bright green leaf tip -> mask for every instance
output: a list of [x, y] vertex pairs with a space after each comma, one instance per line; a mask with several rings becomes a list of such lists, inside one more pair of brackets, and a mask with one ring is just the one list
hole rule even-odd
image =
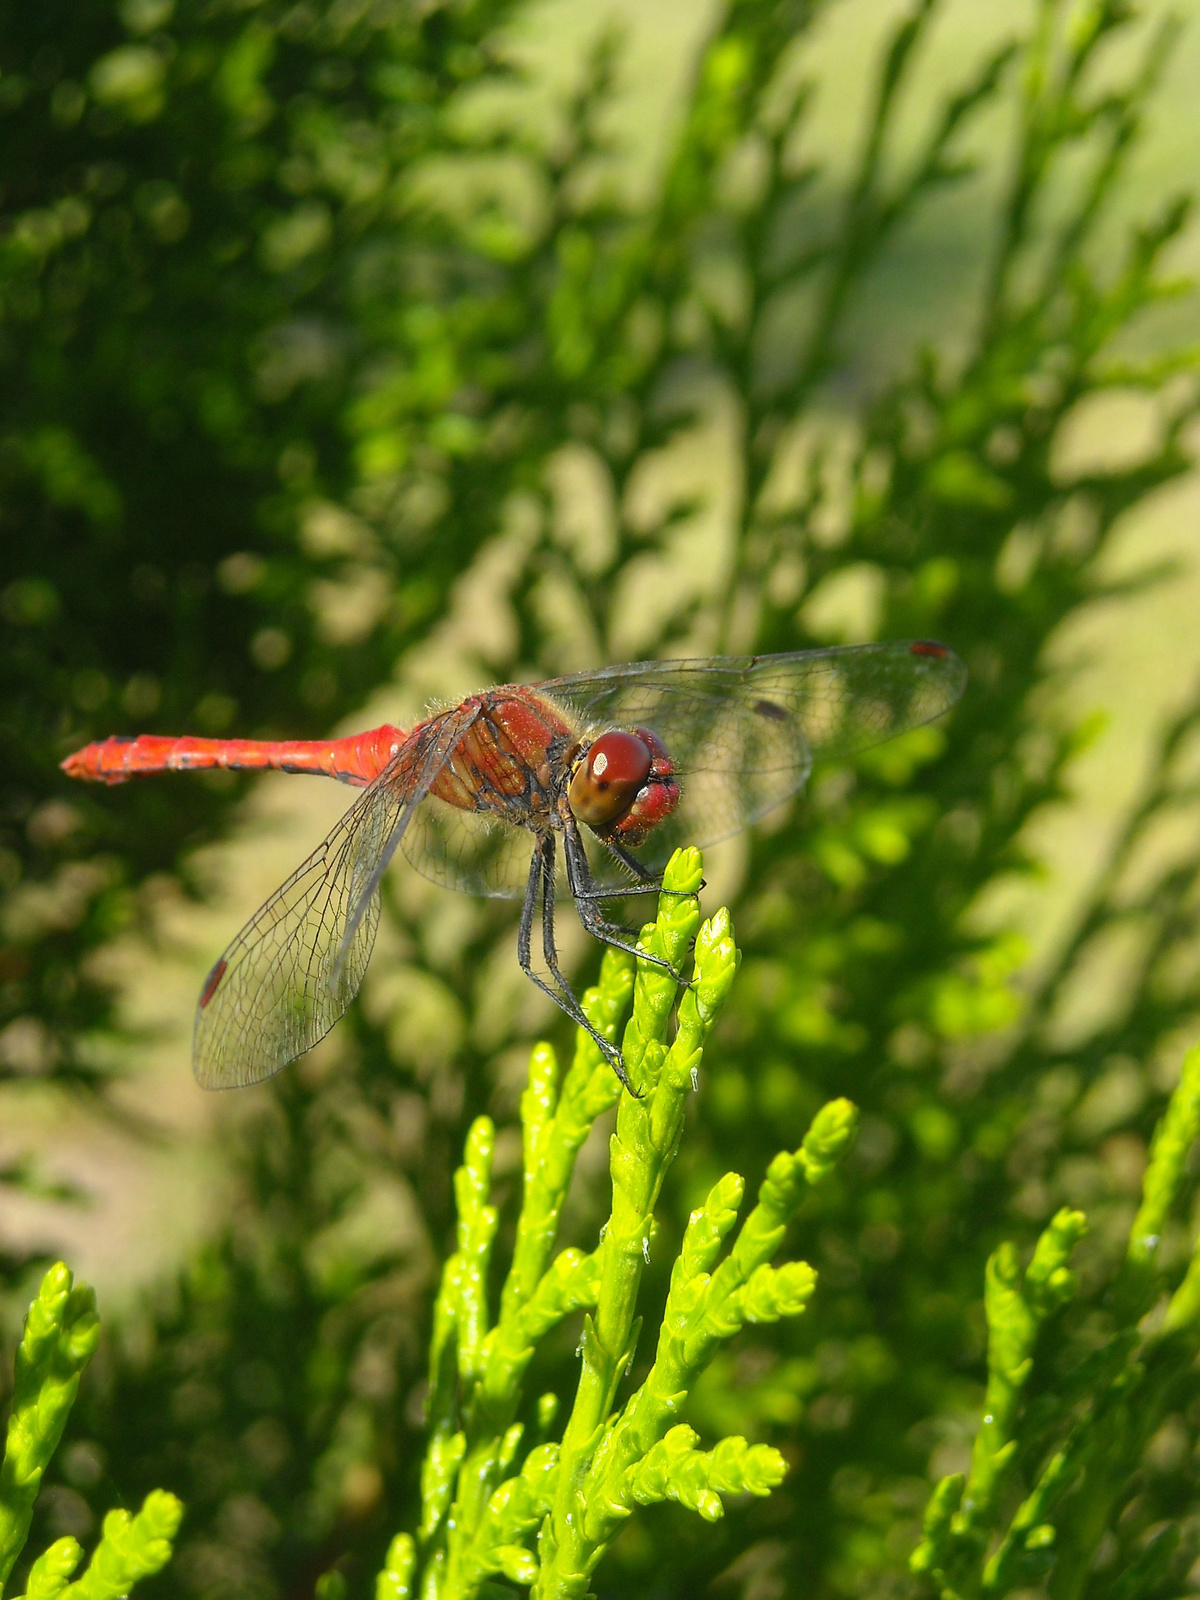
[[404, 1532], [393, 1537], [387, 1553], [384, 1566], [376, 1579], [375, 1600], [412, 1600], [412, 1580], [416, 1559], [416, 1547], [413, 1538]]
[[663, 888], [673, 894], [695, 895], [699, 892], [703, 879], [703, 856], [696, 847], [684, 847], [676, 850], [669, 860], [663, 875]]
[[7, 1579], [26, 1539], [42, 1476], [58, 1444], [78, 1388], [80, 1376], [95, 1349], [100, 1332], [93, 1291], [85, 1285], [74, 1286], [70, 1271], [60, 1261], [47, 1270], [28, 1312], [16, 1358], [13, 1400], [0, 1476], [0, 1588]]
[[964, 1474], [959, 1473], [943, 1477], [935, 1487], [926, 1507], [923, 1520], [923, 1538], [909, 1559], [910, 1570], [918, 1574], [930, 1572], [944, 1559], [945, 1546], [953, 1518], [961, 1505], [966, 1479]]
[[1075, 1289], [1075, 1276], [1065, 1265], [1076, 1245], [1087, 1232], [1087, 1218], [1081, 1211], [1063, 1208], [1056, 1215], [1039, 1239], [1026, 1274], [1026, 1286], [1037, 1308], [1045, 1315], [1071, 1298]]
[[63, 1593], [83, 1554], [82, 1548], [74, 1538], [69, 1536], [55, 1541], [32, 1566], [27, 1582], [25, 1600], [55, 1600]]
[[[1200, 1044], [1187, 1051], [1181, 1067], [1180, 1078], [1155, 1132], [1142, 1185], [1142, 1199], [1128, 1238], [1125, 1266], [1113, 1299], [1126, 1324], [1133, 1324], [1150, 1306], [1160, 1287], [1157, 1266], [1159, 1246], [1171, 1212], [1183, 1186], [1189, 1155], [1200, 1133]], [[1197, 1319], [1200, 1309], [1200, 1264], [1194, 1259], [1183, 1284], [1173, 1298], [1166, 1325], [1176, 1330]]]
[[814, 1185], [822, 1181], [833, 1171], [848, 1151], [857, 1133], [859, 1118], [858, 1108], [846, 1098], [839, 1098], [826, 1104], [818, 1111], [802, 1144], [799, 1156], [808, 1184]]
[[66, 1600], [121, 1600], [139, 1580], [153, 1575], [165, 1566], [172, 1553], [172, 1543], [183, 1514], [182, 1503], [167, 1491], [155, 1490], [147, 1496], [140, 1511], [133, 1517], [123, 1510], [111, 1511], [104, 1519], [102, 1537], [82, 1577], [65, 1591]]
[[724, 1439], [709, 1453], [698, 1450], [698, 1436], [686, 1424], [672, 1427], [629, 1474], [628, 1491], [632, 1499], [644, 1505], [669, 1499], [698, 1512], [705, 1520], [714, 1521], [723, 1516], [722, 1494], [766, 1495], [783, 1481], [787, 1466], [779, 1452], [765, 1445], [751, 1445], [738, 1436]]
[[727, 996], [740, 963], [740, 952], [735, 944], [728, 910], [721, 909], [701, 927], [696, 939], [695, 956], [696, 983], [694, 991], [700, 1016], [707, 1024], [712, 1020]]
[[[47, 1271], [28, 1313], [16, 1363], [16, 1382], [0, 1482], [0, 1589], [7, 1578], [25, 1540], [42, 1475], [58, 1443], [77, 1392], [80, 1375], [95, 1348], [100, 1333], [93, 1290], [83, 1285], [75, 1286], [66, 1265], [58, 1262]], [[80, 1579], [70, 1582], [83, 1553], [75, 1539], [59, 1539], [31, 1566], [26, 1595], [29, 1600], [121, 1600], [139, 1580], [157, 1573], [168, 1561], [183, 1509], [177, 1498], [163, 1491], [152, 1491], [136, 1516], [114, 1510], [105, 1518], [101, 1539]]]

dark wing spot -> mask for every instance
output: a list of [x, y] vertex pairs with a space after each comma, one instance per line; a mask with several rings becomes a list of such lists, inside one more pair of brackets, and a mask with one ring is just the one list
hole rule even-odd
[[205, 982], [200, 998], [200, 1010], [204, 1009], [212, 999], [227, 969], [227, 961], [222, 957], [213, 967]]
[[788, 719], [788, 713], [784, 708], [773, 702], [766, 700], [759, 700], [754, 703], [753, 710], [758, 714], [770, 720], [783, 721]]
[[911, 654], [937, 659], [946, 659], [949, 654], [947, 647], [935, 641], [923, 641], [915, 641], [910, 647]]

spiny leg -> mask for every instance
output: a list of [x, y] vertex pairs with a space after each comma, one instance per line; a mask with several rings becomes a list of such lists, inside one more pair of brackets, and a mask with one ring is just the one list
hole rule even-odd
[[583, 845], [573, 818], [564, 818], [563, 838], [568, 883], [581, 923], [586, 931], [601, 942], [620, 949], [665, 971], [679, 984], [685, 981], [683, 975], [666, 959], [649, 953], [639, 948], [629, 930], [606, 920], [596, 907], [596, 899], [608, 897], [596, 893], [599, 887], [592, 878]]
[[523, 901], [518, 933], [518, 960], [522, 971], [538, 982], [531, 969], [531, 944], [532, 922], [539, 895], [542, 869], [540, 845], [536, 845], [531, 861], [530, 872]]
[[[539, 839], [535, 847], [523, 903], [518, 935], [518, 960], [523, 973], [576, 1024], [590, 1035], [625, 1087], [636, 1096], [627, 1076], [620, 1050], [603, 1036], [590, 1021], [559, 968], [553, 937], [552, 914], [547, 922], [547, 904], [552, 905], [554, 874], [554, 843], [551, 835]], [[552, 988], [531, 967], [531, 942], [533, 915], [540, 896], [542, 902], [544, 954], [558, 988]]]
[[572, 898], [596, 901], [611, 899], [619, 899], [650, 894], [657, 895], [665, 893], [681, 895], [690, 891], [669, 891], [656, 884], [605, 885], [596, 883], [591, 887], [586, 887], [577, 892], [572, 893]]
[[563, 975], [559, 964], [554, 933], [554, 839], [548, 835], [544, 841], [539, 841], [539, 851], [543, 853], [541, 884], [542, 912], [542, 938], [544, 959], [555, 982], [573, 1007], [577, 1002], [573, 990]]
[[[654, 871], [616, 841], [609, 839], [604, 842], [609, 851], [636, 876], [646, 887], [646, 892], [656, 892], [673, 896], [682, 897], [695, 892], [690, 890], [676, 889], [668, 889], [663, 886], [663, 873]], [[705, 882], [702, 878], [699, 888], [705, 888]]]
[[[606, 847], [643, 884], [650, 890], [661, 889], [663, 874], [655, 872], [617, 842], [610, 839], [605, 841]], [[687, 891], [673, 891], [681, 894]]]
[[577, 894], [575, 898], [595, 900], [629, 897], [648, 894], [664, 894], [682, 898], [693, 891], [688, 890], [664, 888], [662, 881], [662, 873], [656, 873], [619, 844], [611, 839], [604, 839], [605, 848], [639, 881], [635, 884], [621, 885], [611, 888], [596, 883]]
[[576, 1016], [604, 1052], [625, 1088], [636, 1098], [640, 1096], [627, 1077], [621, 1053], [600, 1035], [588, 1019], [560, 967], [554, 934], [554, 843], [553, 834], [545, 838], [542, 883], [543, 904], [542, 909], [543, 953], [547, 966], [569, 1003], [568, 1014]]

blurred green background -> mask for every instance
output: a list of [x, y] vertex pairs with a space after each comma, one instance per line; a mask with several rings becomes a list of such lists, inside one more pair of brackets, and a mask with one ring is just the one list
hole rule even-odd
[[[430, 1276], [447, 1243], [449, 1176], [469, 1117], [486, 1108], [511, 1129], [530, 1041], [565, 1030], [515, 970], [511, 910], [449, 895], [398, 869], [363, 1000], [331, 1038], [275, 1083], [225, 1100], [202, 1096], [187, 1070], [193, 997], [219, 948], [342, 813], [346, 792], [298, 779], [172, 778], [100, 792], [69, 785], [55, 763], [88, 738], [142, 731], [304, 736], [414, 719], [431, 700], [615, 660], [933, 633], [964, 654], [972, 686], [947, 726], [816, 781], [785, 823], [713, 853], [708, 902], [731, 901], [749, 955], [674, 1184], [674, 1225], [720, 1169], [756, 1174], [826, 1094], [850, 1094], [865, 1110], [856, 1173], [804, 1241], [825, 1285], [812, 1327], [758, 1335], [712, 1375], [693, 1420], [779, 1442], [795, 1469], [780, 1496], [699, 1534], [667, 1513], [617, 1543], [601, 1592], [744, 1594], [900, 1593], [928, 1480], [960, 1460], [979, 1387], [981, 1262], [998, 1237], [1028, 1238], [1060, 1202], [1092, 1210], [1095, 1279], [1131, 1210], [1148, 1132], [1196, 1025], [1196, 371], [1198, 231], [1175, 197], [1194, 183], [1200, 6], [1161, 6], [829, 3], [225, 4], [87, 3], [0, 17], [0, 590], [4, 749], [0, 990], [0, 1217], [10, 1337], [35, 1261], [60, 1252], [99, 1288], [110, 1340], [43, 1518], [64, 1532], [160, 1483], [189, 1503], [182, 1555], [158, 1588], [193, 1595], [302, 1595], [335, 1559], [359, 1587], [412, 1507]], [[1120, 1537], [1192, 1505], [1190, 1416], [1180, 1450]], [[604, 1151], [596, 1145], [571, 1227], [586, 1238]], [[577, 931], [563, 940], [581, 983], [598, 958]], [[570, 1382], [571, 1329], [541, 1383]]]

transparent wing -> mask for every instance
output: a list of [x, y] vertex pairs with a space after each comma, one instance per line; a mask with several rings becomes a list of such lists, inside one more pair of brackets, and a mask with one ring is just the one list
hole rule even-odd
[[[522, 900], [527, 888], [535, 839], [528, 830], [482, 814], [464, 812], [431, 795], [425, 799], [404, 836], [401, 849], [412, 866], [423, 876], [441, 886], [478, 896]], [[625, 866], [615, 859], [600, 840], [584, 830], [584, 843], [596, 881], [620, 887], [637, 881]], [[572, 898], [566, 876], [564, 855], [560, 848], [555, 857], [555, 896], [564, 901]]]
[[453, 728], [437, 722], [417, 731], [311, 855], [250, 919], [214, 966], [201, 995], [194, 1027], [193, 1061], [196, 1078], [206, 1089], [245, 1086], [269, 1077], [317, 1043], [341, 1017], [358, 991], [372, 951], [379, 917], [379, 877], [398, 836], [453, 747]]
[[[403, 854], [421, 875], [442, 886], [485, 897], [520, 899], [525, 894], [534, 846], [533, 835], [524, 828], [505, 823], [494, 814], [468, 812], [448, 804], [434, 795], [428, 795], [419, 806], [400, 843]], [[560, 891], [567, 893], [560, 863]]]
[[773, 655], [633, 663], [535, 685], [587, 733], [610, 727], [649, 727], [663, 739], [680, 778], [681, 800], [676, 812], [635, 853], [651, 866], [662, 863], [679, 841], [708, 845], [738, 831], [798, 792], [816, 758], [843, 758], [940, 716], [960, 697], [967, 677], [961, 660], [945, 646], [921, 641], [906, 641]]

